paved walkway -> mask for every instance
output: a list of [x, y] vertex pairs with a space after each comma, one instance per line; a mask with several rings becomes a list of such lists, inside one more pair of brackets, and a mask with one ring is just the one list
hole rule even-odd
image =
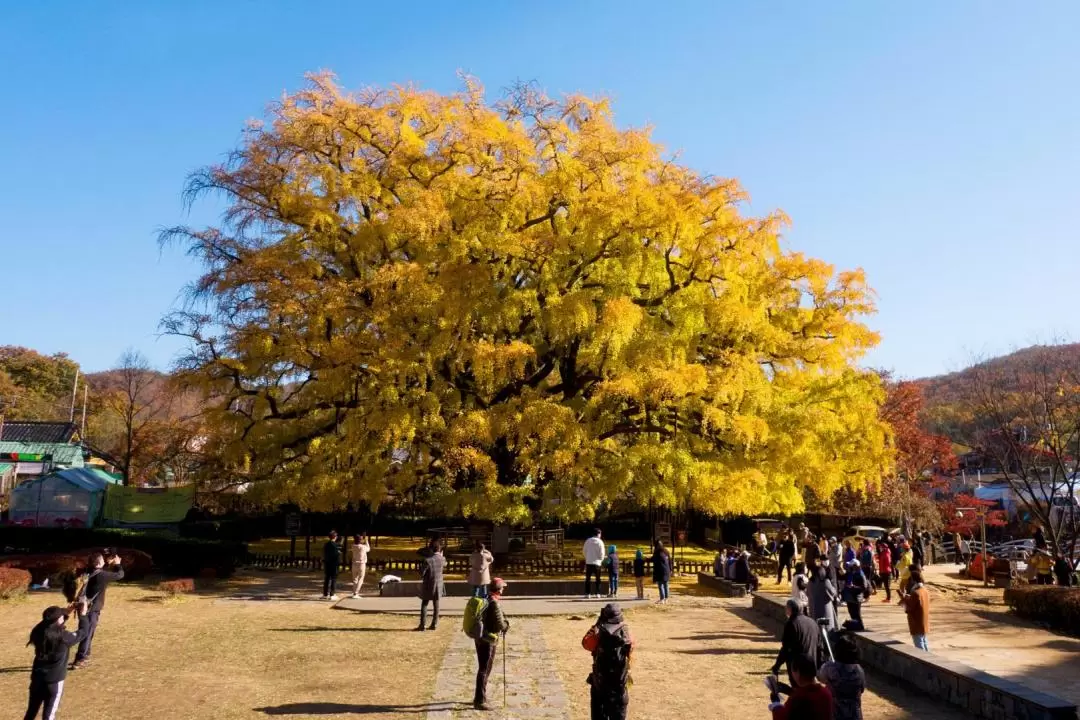
[[[434, 707], [427, 712], [427, 720], [456, 720], [480, 716], [524, 720], [554, 720], [566, 718], [568, 714], [566, 693], [545, 643], [540, 621], [536, 619], [520, 619], [513, 622], [512, 631], [507, 637], [505, 648], [500, 646], [488, 687], [489, 705], [497, 711], [493, 713], [478, 713], [471, 708], [477, 665], [473, 641], [461, 632], [456, 633], [445, 655], [437, 677], [433, 700]], [[504, 650], [506, 660], [505, 691], [503, 669]], [[507, 704], [503, 710], [504, 690]]]
[[[604, 605], [612, 601], [608, 599], [589, 600], [575, 597], [519, 597], [507, 596], [502, 599], [507, 615], [513, 617], [570, 616], [595, 617]], [[335, 609], [350, 610], [356, 612], [407, 615], [418, 615], [420, 602], [417, 598], [365, 596], [355, 599], [348, 596], [334, 604]], [[447, 597], [440, 602], [440, 614], [447, 617], [462, 617], [468, 598], [460, 597]], [[617, 598], [613, 601], [626, 608], [648, 604], [650, 601], [639, 601], [627, 598]]]

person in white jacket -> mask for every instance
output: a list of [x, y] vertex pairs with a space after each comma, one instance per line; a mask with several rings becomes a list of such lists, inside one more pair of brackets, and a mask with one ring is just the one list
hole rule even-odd
[[[601, 530], [596, 529], [593, 536], [585, 542], [583, 550], [585, 562], [585, 598], [593, 597], [599, 598], [601, 590], [601, 568], [607, 552], [603, 542]], [[591, 577], [595, 577], [595, 584], [591, 590], [590, 582]]]
[[365, 577], [366, 571], [367, 558], [370, 551], [370, 544], [366, 535], [355, 535], [352, 547], [352, 563], [353, 589], [352, 598], [359, 598], [361, 589]]

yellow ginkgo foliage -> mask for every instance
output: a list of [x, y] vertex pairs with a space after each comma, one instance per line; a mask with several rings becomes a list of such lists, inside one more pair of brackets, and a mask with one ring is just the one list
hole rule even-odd
[[529, 87], [514, 89], [493, 106], [471, 79], [460, 94], [442, 95], [406, 87], [346, 93], [328, 75], [316, 75], [307, 88], [273, 106], [267, 124], [252, 126], [228, 162], [195, 174], [190, 193], [220, 192], [229, 204], [219, 227], [171, 230], [205, 266], [193, 305], [167, 319], [168, 330], [191, 340], [180, 369], [215, 401], [213, 444], [251, 485], [250, 498], [320, 507], [415, 497], [448, 512], [520, 522], [540, 514], [586, 519], [605, 503], [691, 507], [715, 513], [781, 513], [801, 510], [804, 487], [825, 498], [841, 487], [863, 488], [887, 470], [886, 430], [878, 418], [881, 383], [855, 363], [877, 339], [860, 320], [874, 309], [861, 272], [842, 272], [780, 246], [781, 214], [754, 219], [739, 214], [743, 193], [735, 181], [701, 175], [667, 157], [644, 130], [618, 129], [606, 101], [574, 96], [554, 100]]

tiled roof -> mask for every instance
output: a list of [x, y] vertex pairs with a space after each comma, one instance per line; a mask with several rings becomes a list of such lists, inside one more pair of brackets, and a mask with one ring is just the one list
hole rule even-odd
[[0, 430], [0, 441], [13, 441], [29, 443], [71, 443], [76, 434], [77, 430], [76, 424], [69, 422], [25, 421], [5, 421]]
[[71, 465], [81, 467], [84, 463], [82, 446], [63, 443], [39, 443], [13, 442], [6, 440], [0, 440], [0, 453], [52, 454], [53, 458], [53, 463], [57, 465]]

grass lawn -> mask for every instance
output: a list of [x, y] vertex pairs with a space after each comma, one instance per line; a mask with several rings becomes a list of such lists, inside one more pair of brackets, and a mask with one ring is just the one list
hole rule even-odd
[[[276, 573], [273, 577], [228, 581], [201, 595], [164, 601], [158, 593], [137, 585], [116, 584], [110, 589], [89, 668], [68, 674], [60, 716], [85, 720], [110, 720], [144, 718], [187, 720], [197, 718], [323, 717], [355, 713], [373, 718], [424, 717], [415, 707], [430, 701], [437, 669], [454, 628], [437, 633], [413, 633], [414, 618], [363, 615], [331, 610], [327, 604], [309, 599], [318, 593], [316, 576]], [[2, 717], [22, 717], [33, 649], [24, 647], [28, 633], [46, 605], [64, 603], [58, 592], [0, 605], [0, 697], [4, 698]], [[270, 597], [275, 601], [226, 599], [245, 596]]]
[[[677, 596], [669, 606], [642, 608], [626, 613], [637, 647], [631, 673], [634, 680], [628, 716], [635, 718], [709, 718], [713, 720], [743, 720], [767, 717], [768, 694], [761, 681], [774, 661], [780, 643], [749, 620], [752, 611], [745, 609], [725, 609], [725, 601], [715, 598]], [[592, 661], [579, 642], [594, 620], [551, 618], [544, 621], [545, 644], [553, 653], [571, 705], [571, 720], [589, 719], [587, 675]], [[862, 703], [865, 720], [958, 720], [969, 717], [922, 696], [910, 693], [873, 676]]]

